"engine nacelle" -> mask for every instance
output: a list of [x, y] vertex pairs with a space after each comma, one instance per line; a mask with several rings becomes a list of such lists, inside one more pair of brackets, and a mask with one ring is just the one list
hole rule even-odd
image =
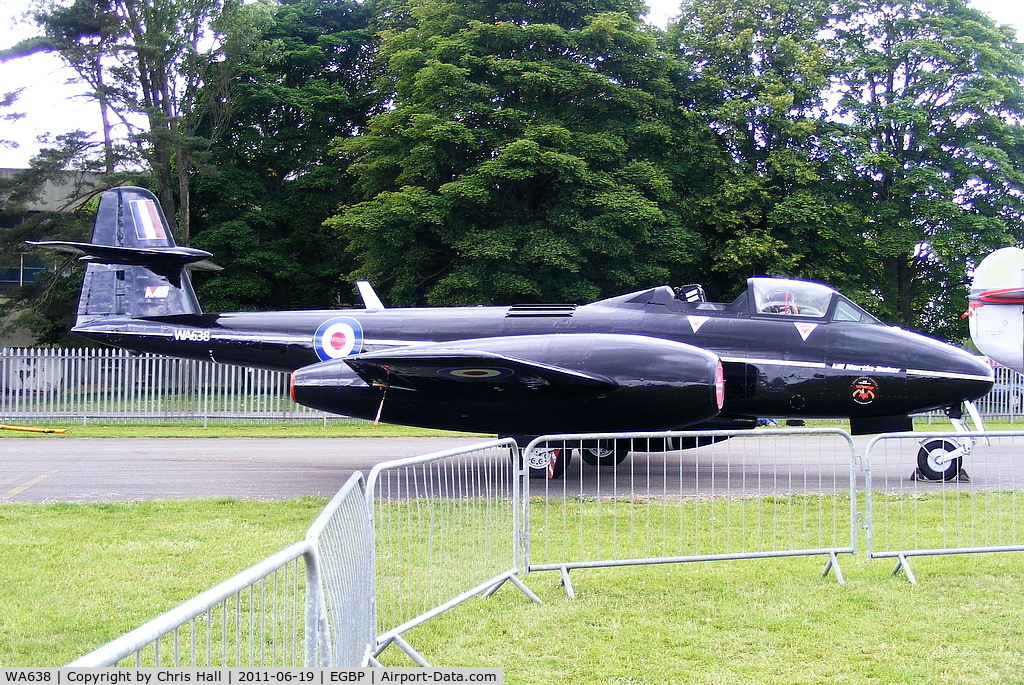
[[1014, 247], [1008, 247], [996, 251], [986, 257], [976, 269], [969, 298], [969, 323], [972, 340], [981, 352], [990, 358], [1019, 372], [1024, 372], [1024, 250]]
[[401, 348], [322, 362], [299, 369], [292, 376], [292, 397], [297, 403], [331, 412], [401, 424], [504, 435], [537, 435], [547, 433], [675, 429], [716, 417], [722, 406], [723, 384], [720, 360], [714, 353], [678, 342], [645, 336], [610, 334], [554, 334], [484, 338]]

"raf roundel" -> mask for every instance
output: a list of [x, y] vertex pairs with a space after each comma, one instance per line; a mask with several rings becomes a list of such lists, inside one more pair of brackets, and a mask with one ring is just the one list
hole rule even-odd
[[340, 358], [361, 352], [363, 333], [358, 321], [349, 317], [336, 317], [323, 322], [319, 327], [313, 337], [313, 347], [319, 359], [323, 361]]
[[447, 376], [463, 380], [488, 380], [505, 378], [510, 376], [514, 373], [511, 369], [500, 367], [473, 367], [469, 368], [444, 368], [437, 371], [439, 375]]

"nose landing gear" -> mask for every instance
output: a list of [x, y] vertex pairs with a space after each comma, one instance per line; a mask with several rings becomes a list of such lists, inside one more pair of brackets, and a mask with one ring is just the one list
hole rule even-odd
[[[963, 434], [963, 438], [945, 439], [933, 439], [923, 442], [917, 454], [918, 467], [912, 477], [913, 480], [925, 481], [970, 482], [969, 474], [962, 468], [963, 458], [971, 453], [977, 441], [971, 435], [971, 430], [963, 419], [963, 409], [957, 405], [946, 408], [946, 413], [957, 432]], [[983, 430], [980, 415], [974, 407], [968, 403], [968, 410], [978, 429]]]
[[955, 441], [943, 439], [925, 441], [919, 449], [917, 457], [918, 468], [914, 475], [914, 480], [931, 481], [943, 481], [950, 482], [956, 480], [964, 482], [970, 481], [968, 475], [962, 468], [963, 455], [969, 451]]

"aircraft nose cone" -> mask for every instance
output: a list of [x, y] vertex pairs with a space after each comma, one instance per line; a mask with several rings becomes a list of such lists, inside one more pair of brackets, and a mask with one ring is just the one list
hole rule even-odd
[[957, 347], [922, 336], [911, 347], [911, 354], [908, 361], [907, 374], [911, 393], [924, 398], [933, 398], [929, 401], [934, 408], [958, 404], [966, 400], [973, 401], [987, 394], [994, 383], [994, 372], [986, 360]]

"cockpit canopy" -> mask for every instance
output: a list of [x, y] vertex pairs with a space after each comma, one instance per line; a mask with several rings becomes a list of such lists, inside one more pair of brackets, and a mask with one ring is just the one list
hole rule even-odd
[[766, 318], [791, 316], [823, 323], [834, 322], [880, 324], [879, 320], [829, 286], [816, 282], [774, 277], [753, 277], [748, 279], [747, 290], [731, 303], [708, 302], [703, 286], [697, 283], [676, 287], [660, 286], [607, 299], [592, 304], [607, 307], [647, 307], [651, 305], [667, 305], [670, 311], [734, 318]]
[[835, 321], [875, 323], [879, 323], [877, 319], [830, 287], [820, 283], [791, 279], [764, 277], [748, 278], [748, 296], [752, 314], [794, 316]]

